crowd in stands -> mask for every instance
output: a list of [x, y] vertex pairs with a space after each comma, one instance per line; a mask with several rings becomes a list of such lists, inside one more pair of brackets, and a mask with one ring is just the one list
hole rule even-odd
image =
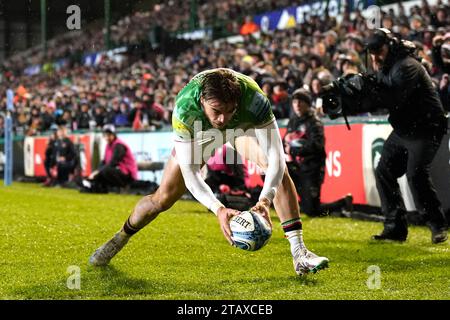
[[[97, 66], [90, 66], [74, 63], [60, 69], [29, 76], [19, 74], [16, 69], [25, 67], [13, 58], [5, 64], [0, 85], [0, 115], [6, 113], [6, 87], [16, 87], [14, 127], [18, 134], [34, 135], [49, 130], [52, 125], [63, 125], [73, 130], [102, 128], [106, 124], [113, 124], [119, 128], [131, 128], [135, 130], [150, 130], [169, 125], [176, 95], [192, 76], [203, 70], [219, 67], [227, 67], [248, 75], [255, 79], [271, 100], [275, 115], [279, 118], [289, 118], [290, 96], [295, 89], [302, 87], [307, 88], [312, 94], [314, 107], [321, 115], [319, 94], [321, 87], [337, 77], [345, 74], [366, 71], [364, 43], [370, 32], [365, 19], [359, 11], [355, 15], [345, 14], [340, 24], [335, 18], [313, 16], [294, 28], [267, 33], [249, 31], [239, 43], [199, 41], [190, 48], [176, 56], [157, 55], [136, 61], [119, 61], [105, 56]], [[449, 7], [439, 0], [437, 6], [430, 6], [423, 0], [421, 6], [412, 7], [407, 13], [399, 2], [397, 15], [391, 10], [382, 13], [382, 26], [392, 30], [398, 37], [414, 42], [425, 67], [432, 76], [445, 108], [449, 110], [449, 94], [450, 38]], [[114, 42], [134, 43], [146, 37], [153, 23], [160, 23], [170, 30], [184, 28], [189, 19], [187, 4], [183, 1], [171, 1], [166, 4], [156, 5], [153, 11], [135, 14], [120, 20], [112, 29]], [[232, 19], [239, 16], [294, 4], [287, 1], [247, 1], [230, 0], [218, 2], [199, 1], [197, 12], [199, 25], [208, 25], [216, 15], [224, 19]], [[63, 42], [82, 52], [91, 48], [93, 43], [102, 47], [103, 36], [101, 31], [82, 30], [91, 34], [77, 37], [73, 35], [60, 37], [50, 48], [52, 57], [61, 57], [72, 52]], [[22, 58], [27, 64], [43, 62], [38, 54], [31, 49], [29, 59]], [[237, 35], [244, 20], [234, 31]], [[3, 124], [0, 116], [0, 133]]]
[[[160, 26], [169, 32], [212, 26], [218, 23], [226, 23], [230, 33], [238, 33], [241, 23], [246, 15], [264, 12], [298, 4], [303, 1], [293, 1], [283, 0], [277, 1], [263, 0], [259, 1], [245, 0], [232, 0], [222, 1], [198, 0], [194, 24], [190, 25], [190, 1], [177, 0], [161, 1], [148, 11], [137, 11], [120, 19], [111, 26], [110, 34], [113, 46], [134, 45], [149, 39], [149, 32], [155, 27]], [[105, 29], [95, 23], [89, 25], [83, 25], [81, 30], [76, 30], [56, 36], [48, 42], [47, 56], [44, 56], [41, 44], [21, 52], [16, 53], [3, 62], [8, 69], [21, 70], [30, 65], [42, 64], [49, 60], [57, 60], [71, 56], [74, 60], [85, 53], [93, 52], [101, 50], [105, 47], [104, 38]]]

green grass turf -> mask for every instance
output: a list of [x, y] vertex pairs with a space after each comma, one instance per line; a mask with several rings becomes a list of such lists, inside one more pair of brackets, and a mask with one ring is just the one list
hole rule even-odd
[[[0, 187], [0, 299], [299, 299], [450, 299], [450, 259], [449, 244], [431, 245], [429, 230], [423, 227], [411, 227], [408, 241], [404, 244], [390, 243], [375, 243], [369, 240], [370, 235], [379, 232], [383, 226], [379, 223], [364, 222], [341, 218], [304, 219], [305, 241], [312, 251], [330, 258], [330, 268], [302, 279], [294, 274], [288, 243], [284, 237], [273, 211], [274, 233], [267, 246], [256, 252], [246, 252], [228, 245], [220, 232], [216, 218], [195, 202], [181, 201], [136, 235], [107, 268], [95, 268], [88, 266], [87, 261], [91, 253], [121, 227], [139, 197], [124, 195], [85, 195], [73, 190], [43, 188], [37, 185], [14, 183], [13, 187]], [[67, 289], [68, 266], [79, 266], [81, 271], [81, 290]], [[381, 288], [369, 290], [367, 283], [369, 277], [368, 266], [377, 265], [381, 271]]]

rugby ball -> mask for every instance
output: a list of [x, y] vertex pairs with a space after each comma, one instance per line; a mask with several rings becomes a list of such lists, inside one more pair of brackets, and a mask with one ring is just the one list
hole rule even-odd
[[269, 240], [272, 234], [272, 230], [268, 222], [258, 213], [250, 211], [244, 211], [230, 219], [230, 227], [232, 232], [231, 237], [235, 246], [243, 250], [254, 251], [258, 250], [264, 246]]

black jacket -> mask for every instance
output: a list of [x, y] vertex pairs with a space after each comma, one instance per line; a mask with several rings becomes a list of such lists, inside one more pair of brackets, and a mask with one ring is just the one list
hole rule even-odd
[[42, 131], [46, 131], [50, 129], [52, 124], [55, 123], [55, 118], [53, 115], [46, 112], [42, 114], [41, 113], [41, 118], [42, 122], [41, 125], [41, 129]]
[[432, 137], [439, 136], [446, 131], [447, 126], [447, 122], [443, 108], [437, 91], [433, 84], [431, 79], [427, 72], [420, 62], [410, 55], [405, 55], [397, 57], [388, 67], [376, 73], [376, 79], [378, 86], [378, 93], [373, 97], [373, 101], [380, 107], [389, 109], [389, 117], [388, 119], [396, 133], [404, 137]]
[[72, 162], [72, 160], [75, 164], [77, 157], [76, 149], [72, 141], [68, 138], [65, 138], [61, 139], [57, 139], [55, 145], [56, 160], [59, 157], [64, 157], [66, 162]]
[[57, 139], [50, 138], [47, 145], [45, 152], [45, 162], [46, 162], [52, 165], [56, 162], [57, 143]]
[[89, 129], [90, 127], [90, 123], [91, 117], [88, 112], [79, 112], [76, 117], [77, 127], [79, 129]]
[[288, 124], [287, 132], [283, 139], [283, 144], [286, 152], [291, 156], [294, 163], [297, 164], [299, 170], [304, 172], [314, 170], [325, 166], [325, 160], [326, 156], [325, 149], [325, 145], [324, 126], [312, 111], [300, 117], [294, 114], [290, 117]]

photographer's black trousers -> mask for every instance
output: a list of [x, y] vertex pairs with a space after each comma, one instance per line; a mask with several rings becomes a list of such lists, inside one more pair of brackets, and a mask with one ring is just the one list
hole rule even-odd
[[102, 189], [107, 189], [110, 187], [123, 187], [131, 183], [133, 179], [128, 175], [124, 174], [120, 169], [112, 167], [105, 167], [100, 170], [98, 174], [94, 177], [93, 181], [94, 187]]
[[385, 142], [379, 164], [375, 172], [377, 189], [379, 193], [383, 212], [385, 216], [384, 231], [400, 235], [406, 235], [407, 231], [406, 210], [397, 180], [406, 173], [408, 182], [417, 210], [423, 215], [431, 228], [441, 228], [447, 225], [440, 201], [437, 197], [436, 191], [430, 178], [430, 170], [431, 164], [439, 148], [442, 139], [442, 135], [434, 138], [402, 138], [393, 131]]

